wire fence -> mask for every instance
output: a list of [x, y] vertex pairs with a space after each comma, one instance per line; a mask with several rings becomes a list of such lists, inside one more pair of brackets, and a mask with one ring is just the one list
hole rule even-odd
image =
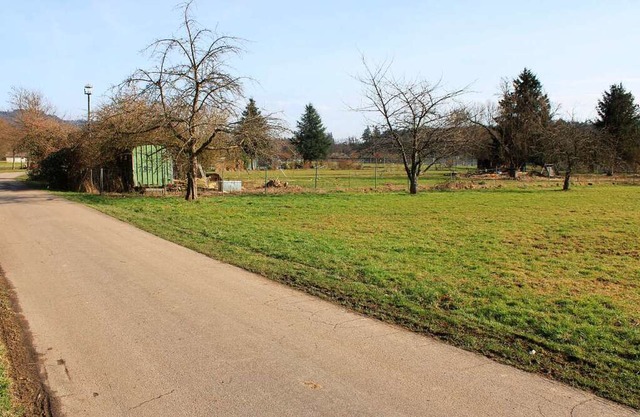
[[[207, 177], [198, 179], [198, 187], [203, 191], [209, 192], [230, 191], [241, 191], [258, 193], [332, 191], [390, 191], [407, 189], [409, 184], [406, 172], [401, 164], [390, 163], [384, 164], [366, 163], [356, 169], [339, 169], [321, 165], [317, 167], [297, 169], [273, 169], [265, 168], [253, 170], [227, 170], [211, 173]], [[547, 177], [534, 170], [519, 176], [516, 183], [504, 173], [482, 172], [471, 166], [454, 166], [436, 165], [419, 177], [419, 187], [437, 187], [455, 182], [485, 186], [496, 186], [502, 182], [506, 187], [518, 184], [535, 183], [551, 185], [560, 184], [563, 180], [563, 174]], [[96, 168], [89, 171], [85, 178], [85, 191], [103, 193], [119, 193], [146, 190], [150, 187], [136, 187], [130, 169], [114, 168]], [[600, 174], [573, 174], [572, 183], [579, 185], [640, 184], [640, 175], [627, 174], [611, 177]], [[172, 193], [179, 193], [185, 190], [185, 179], [175, 178], [166, 184], [150, 188]], [[233, 187], [228, 186], [233, 182]]]
[[[272, 170], [264, 168], [260, 170], [224, 172], [221, 176], [221, 180], [242, 181], [243, 187], [246, 191], [265, 189], [268, 193], [269, 189], [283, 188], [298, 189], [307, 191], [314, 190], [366, 190], [403, 188], [408, 186], [408, 178], [403, 166], [398, 164], [367, 164], [359, 169], [334, 169], [321, 167], [306, 169], [280, 169]], [[441, 167], [437, 167], [421, 176], [420, 181], [424, 185], [432, 185], [450, 180], [468, 172], [474, 168], [468, 167], [458, 167], [454, 169]]]
[[85, 175], [83, 186], [84, 189], [89, 192], [110, 193], [117, 193], [130, 192], [134, 190], [134, 186], [131, 174], [131, 170], [122, 168], [94, 168], [89, 170]]

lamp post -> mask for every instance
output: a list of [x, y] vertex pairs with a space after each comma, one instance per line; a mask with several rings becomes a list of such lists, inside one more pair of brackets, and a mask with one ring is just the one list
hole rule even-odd
[[[92, 88], [93, 88], [91, 84], [87, 83], [84, 87], [84, 92], [87, 96], [87, 123], [88, 135], [89, 141], [91, 138], [91, 126], [90, 122], [91, 118], [91, 114], [90, 97], [92, 93]], [[90, 175], [90, 180], [93, 187], [93, 168], [91, 168]], [[101, 170], [100, 187], [100, 194], [102, 194], [102, 172]]]
[[90, 118], [91, 114], [90, 103], [90, 97], [92, 93], [92, 88], [93, 88], [91, 84], [86, 84], [84, 87], [84, 92], [87, 96], [87, 121], [89, 129], [90, 131]]

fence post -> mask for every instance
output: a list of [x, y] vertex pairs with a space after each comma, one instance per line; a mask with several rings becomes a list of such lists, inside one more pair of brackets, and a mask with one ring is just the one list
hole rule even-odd
[[265, 171], [264, 188], [264, 194], [267, 194], [267, 190], [268, 174], [267, 170], [268, 170], [267, 166], [266, 165], [264, 169]]
[[374, 160], [374, 188], [377, 189], [377, 156]]
[[102, 196], [104, 189], [104, 170], [101, 166], [100, 171], [100, 193]]
[[317, 189], [318, 173], [318, 163], [316, 160], [315, 169], [315, 174], [314, 185], [314, 189]]
[[165, 172], [165, 162], [164, 157], [161, 161], [160, 159], [161, 175], [162, 191], [162, 195], [164, 196], [166, 191]]

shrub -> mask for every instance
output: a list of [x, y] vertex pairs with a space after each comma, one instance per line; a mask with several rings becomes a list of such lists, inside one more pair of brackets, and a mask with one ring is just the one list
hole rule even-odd
[[73, 167], [78, 157], [77, 152], [71, 148], [63, 148], [50, 154], [42, 160], [38, 166], [31, 172], [31, 177], [36, 180], [45, 181], [51, 189], [62, 190], [70, 190], [75, 184], [75, 179], [72, 178]]

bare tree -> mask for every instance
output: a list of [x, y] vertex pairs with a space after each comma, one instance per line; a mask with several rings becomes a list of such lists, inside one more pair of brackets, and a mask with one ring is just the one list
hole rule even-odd
[[12, 87], [10, 94], [10, 103], [14, 109], [21, 113], [29, 112], [41, 115], [55, 115], [55, 109], [51, 103], [47, 100], [41, 92], [35, 90], [31, 90], [21, 87]]
[[409, 81], [395, 78], [390, 74], [390, 65], [384, 64], [372, 69], [363, 58], [365, 73], [358, 78], [363, 87], [364, 103], [358, 110], [373, 115], [369, 118], [373, 125], [378, 127], [389, 140], [402, 159], [405, 171], [409, 181], [409, 193], [417, 194], [419, 176], [441, 160], [463, 152], [462, 137], [459, 130], [467, 120], [456, 99], [466, 92], [465, 88], [446, 92], [439, 83], [431, 84], [423, 80], [413, 80]]
[[94, 145], [94, 159], [97, 164], [103, 163], [117, 153], [130, 151], [133, 147], [146, 144], [152, 144], [164, 146], [171, 146], [175, 141], [172, 135], [161, 122], [162, 118], [161, 108], [157, 103], [149, 102], [146, 97], [134, 89], [119, 88], [108, 102], [98, 107], [94, 112], [95, 117], [91, 127], [92, 135], [90, 142]]
[[16, 129], [18, 138], [17, 149], [28, 153], [30, 160], [37, 163], [52, 153], [68, 145], [70, 133], [77, 129], [55, 116], [55, 109], [40, 92], [19, 88], [13, 88], [11, 92], [11, 104], [17, 112], [16, 123]]
[[179, 155], [184, 155], [187, 161], [187, 181], [186, 200], [197, 199], [197, 188], [198, 156], [208, 149], [214, 149], [219, 145], [223, 136], [231, 133], [238, 117], [237, 101], [242, 95], [241, 78], [231, 74], [227, 64], [228, 58], [242, 52], [239, 38], [218, 35], [210, 30], [201, 28], [191, 16], [190, 10], [192, 3], [188, 2], [182, 7], [183, 19], [180, 35], [157, 40], [148, 47], [152, 57], [156, 60], [156, 66], [150, 70], [139, 69], [125, 82], [137, 85], [147, 101], [157, 105], [159, 119], [150, 125], [166, 130], [171, 136]]
[[0, 118], [0, 157], [4, 157], [5, 153], [11, 153], [15, 156], [16, 147], [17, 143], [17, 134], [15, 125], [7, 120]]
[[545, 141], [544, 150], [546, 160], [550, 162], [554, 162], [565, 170], [563, 188], [564, 192], [569, 190], [571, 177], [578, 165], [582, 163], [588, 163], [598, 145], [598, 133], [591, 123], [583, 122], [578, 122], [572, 117], [569, 121], [561, 120], [556, 121], [550, 126], [548, 134]]

